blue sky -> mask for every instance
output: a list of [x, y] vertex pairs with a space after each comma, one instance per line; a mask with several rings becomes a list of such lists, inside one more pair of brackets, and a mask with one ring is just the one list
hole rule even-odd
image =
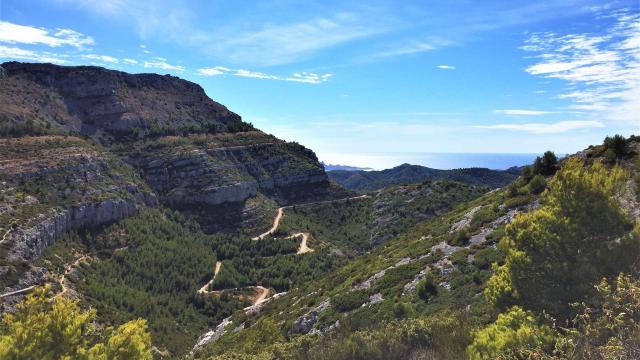
[[559, 153], [571, 153], [598, 142], [609, 133], [635, 134], [640, 121], [640, 1], [462, 1], [285, 1], [186, 1], [0, 0], [0, 59], [67, 64], [93, 64], [130, 72], [170, 73], [201, 84], [209, 95], [264, 131], [285, 139], [299, 142], [313, 149], [323, 161], [378, 168], [393, 166], [416, 157], [419, 152], [536, 153], [551, 149]]

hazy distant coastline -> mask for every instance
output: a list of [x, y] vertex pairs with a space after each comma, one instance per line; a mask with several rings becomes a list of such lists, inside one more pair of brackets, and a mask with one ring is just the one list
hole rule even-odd
[[[326, 164], [334, 163], [347, 164], [342, 166], [341, 170], [379, 170], [388, 169], [406, 163], [444, 170], [463, 168], [482, 167], [497, 170], [504, 170], [516, 166], [521, 166], [531, 164], [539, 154], [507, 153], [385, 153], [344, 153], [340, 154], [329, 154], [323, 159]], [[326, 170], [339, 170], [331, 168]]]

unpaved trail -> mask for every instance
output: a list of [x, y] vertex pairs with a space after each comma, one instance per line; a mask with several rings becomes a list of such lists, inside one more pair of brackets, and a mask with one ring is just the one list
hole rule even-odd
[[315, 250], [309, 247], [308, 248], [307, 242], [311, 234], [307, 232], [303, 232], [299, 233], [296, 233], [287, 237], [287, 239], [299, 237], [302, 237], [302, 240], [296, 254], [298, 254], [298, 255], [314, 251]]
[[14, 230], [10, 227], [5, 233], [0, 241], [0, 244], [4, 242], [9, 234]]
[[[285, 206], [279, 208], [273, 221], [272, 226], [269, 230], [257, 236], [252, 238], [252, 240], [261, 240], [270, 235], [276, 232], [284, 216], [284, 210], [287, 208], [292, 208], [295, 206], [299, 206], [323, 204], [370, 198], [369, 195], [361, 195], [353, 197], [309, 203]], [[308, 240], [311, 236], [311, 234], [307, 232], [301, 232], [288, 236], [287, 238], [301, 237], [302, 239], [296, 254], [299, 255], [315, 251], [307, 245]], [[198, 293], [203, 294], [217, 295], [221, 294], [224, 290], [218, 290], [208, 291], [207, 288], [214, 280], [220, 269], [222, 264], [219, 260], [216, 264], [214, 275], [212, 279], [197, 291]], [[270, 290], [262, 286], [254, 286], [260, 293], [252, 305], [256, 305], [266, 301]]]
[[277, 231], [278, 226], [279, 226], [284, 215], [284, 209], [288, 208], [292, 208], [295, 206], [300, 206], [315, 205], [332, 203], [341, 202], [352, 200], [356, 200], [369, 198], [369, 195], [362, 195], [358, 196], [339, 199], [329, 200], [317, 202], [304, 203], [295, 205], [290, 205], [278, 208], [278, 211], [271, 228], [267, 231], [251, 239], [254, 240], [261, 240]]
[[203, 287], [200, 288], [197, 292], [202, 294], [207, 293], [214, 293], [214, 291], [207, 291], [207, 287], [211, 284], [212, 284], [215, 279], [221, 268], [222, 263], [221, 261], [217, 261], [215, 265], [214, 275], [210, 281], [206, 283]]
[[[360, 195], [360, 196], [331, 200], [316, 202], [306, 203], [295, 205], [291, 205], [278, 208], [277, 214], [273, 221], [272, 227], [267, 231], [257, 236], [252, 238], [252, 240], [261, 240], [270, 235], [276, 232], [284, 216], [284, 209], [291, 208], [295, 206], [299, 206], [314, 205], [341, 202], [352, 200], [356, 200], [365, 199], [369, 198], [369, 195]], [[315, 251], [307, 246], [307, 241], [310, 236], [310, 233], [297, 233], [287, 237], [288, 238], [298, 237], [302, 236], [302, 241], [298, 250], [296, 254], [302, 254]]]
[[87, 255], [84, 255], [79, 258], [75, 260], [72, 264], [67, 266], [63, 274], [59, 278], [58, 282], [61, 286], [62, 290], [51, 299], [55, 299], [67, 293], [70, 288], [66, 283], [66, 276], [70, 274], [75, 268], [79, 266], [80, 262], [81, 262], [87, 259], [91, 259], [91, 257]]
[[266, 288], [262, 286], [256, 286], [255, 288], [260, 291], [259, 295], [258, 296], [255, 300], [253, 304], [254, 306], [263, 302], [267, 299], [267, 295], [269, 294], [269, 289]]
[[33, 285], [22, 289], [21, 289], [5, 293], [0, 295], [0, 299], [11, 296], [16, 295], [17, 295], [29, 292], [35, 288], [37, 286]]
[[284, 207], [279, 207], [278, 210], [276, 217], [274, 219], [272, 227], [268, 231], [253, 238], [251, 239], [254, 240], [262, 240], [263, 238], [272, 234], [276, 231], [283, 217], [284, 213]]

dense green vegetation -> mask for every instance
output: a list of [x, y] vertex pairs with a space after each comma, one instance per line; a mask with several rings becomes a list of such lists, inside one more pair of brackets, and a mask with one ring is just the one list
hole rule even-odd
[[352, 199], [346, 201], [288, 207], [285, 211], [286, 215], [281, 227], [283, 234], [302, 230], [309, 231], [321, 242], [327, 242], [349, 255], [358, 254], [402, 233], [416, 224], [444, 213], [458, 204], [480, 196], [490, 190], [485, 187], [466, 185], [458, 182], [446, 181], [428, 181], [420, 184], [390, 187], [372, 195], [368, 198]]
[[570, 159], [550, 183], [550, 189], [544, 198], [544, 206], [530, 214], [522, 215], [507, 227], [506, 236], [500, 245], [507, 250], [506, 263], [499, 268], [489, 283], [485, 293], [493, 303], [502, 306], [518, 303], [531, 310], [540, 311], [544, 310], [563, 320], [571, 316], [569, 305], [574, 302], [583, 300], [593, 293], [593, 285], [603, 276], [613, 276], [622, 271], [628, 271], [640, 253], [640, 235], [634, 229], [634, 225], [620, 208], [615, 197], [627, 175], [620, 167], [609, 170], [599, 162], [587, 169], [579, 159]]
[[[636, 357], [638, 327], [636, 308], [638, 303], [637, 282], [622, 273], [633, 271], [640, 253], [640, 234], [636, 225], [620, 207], [618, 199], [625, 188], [623, 184], [630, 175], [619, 166], [608, 168], [598, 159], [591, 166], [576, 158], [566, 161], [550, 182], [542, 207], [533, 212], [521, 216], [508, 226], [500, 245], [507, 253], [504, 264], [496, 268], [484, 291], [487, 300], [505, 311], [494, 323], [475, 333], [473, 342], [468, 349], [468, 357], [482, 359], [505, 358], [559, 358], [624, 359]], [[562, 327], [556, 325], [556, 321], [571, 325]], [[605, 154], [602, 160], [611, 163]]]
[[336, 170], [328, 172], [329, 176], [332, 180], [349, 189], [359, 191], [372, 191], [395, 185], [412, 184], [428, 181], [441, 180], [448, 180], [457, 181], [471, 185], [486, 186], [492, 188], [496, 188], [506, 185], [515, 179], [519, 174], [520, 170], [516, 168], [503, 171], [493, 170], [482, 168], [473, 168], [446, 170], [433, 169], [416, 165], [403, 164], [394, 168], [380, 171], [356, 171]]
[[[221, 338], [201, 349], [195, 358], [238, 359], [465, 358], [476, 359], [633, 359], [637, 353], [640, 322], [640, 287], [635, 271], [640, 253], [640, 229], [627, 210], [634, 194], [624, 194], [630, 179], [637, 179], [635, 140], [614, 137], [578, 156], [560, 160], [548, 151], [506, 188], [487, 193], [487, 188], [448, 181], [433, 181], [384, 189], [366, 198], [286, 207], [284, 220], [276, 233], [258, 242], [239, 235], [205, 234], [199, 224], [176, 211], [143, 208], [138, 215], [104, 228], [71, 234], [51, 247], [38, 264], [61, 272], [81, 254], [91, 254], [91, 260], [69, 276], [82, 296], [82, 305], [96, 308], [98, 321], [114, 326], [139, 317], [147, 319], [154, 344], [176, 356], [186, 353], [197, 337], [230, 316], [232, 324]], [[275, 292], [287, 292], [255, 314], [246, 314], [243, 309], [259, 284]], [[286, 237], [296, 232], [310, 232], [313, 253], [296, 255], [300, 239]], [[294, 329], [295, 321], [315, 311], [313, 332], [306, 334]], [[222, 268], [208, 289], [216, 294], [198, 294], [198, 290], [212, 279], [215, 261], [222, 261]], [[378, 229], [390, 237], [374, 246], [370, 239]], [[275, 210], [272, 203], [262, 211]]]
[[151, 344], [151, 337], [147, 329], [146, 321], [141, 319], [133, 320], [114, 328], [101, 329], [95, 325], [96, 311], [92, 310], [82, 311], [76, 301], [61, 298], [49, 299], [50, 293], [45, 289], [39, 289], [19, 304], [16, 312], [12, 314], [4, 314], [0, 323], [0, 359], [5, 360], [39, 359], [46, 360], [68, 359], [91, 360], [107, 360], [152, 359]]
[[[469, 330], [473, 323], [483, 324], [491, 320], [495, 312], [479, 293], [491, 273], [490, 266], [492, 261], [501, 261], [504, 256], [492, 246], [501, 237], [497, 234], [486, 243], [456, 252], [451, 258], [455, 266], [446, 271], [433, 271], [416, 284], [416, 290], [405, 293], [404, 286], [413, 281], [415, 276], [429, 264], [434, 264], [445, 256], [439, 250], [424, 257], [430, 247], [450, 238], [450, 226], [471, 209], [478, 206], [490, 208], [489, 213], [477, 218], [469, 233], [475, 234], [485, 221], [494, 218], [493, 205], [502, 203], [505, 197], [499, 192], [485, 195], [462, 205], [449, 212], [412, 227], [385, 243], [380, 245], [311, 283], [301, 283], [280, 300], [271, 304], [257, 317], [232, 316], [232, 321], [237, 324], [245, 322], [245, 330], [227, 334], [204, 350], [200, 357], [236, 353], [239, 358], [285, 358], [291, 354], [292, 358], [309, 358], [330, 359], [332, 354], [321, 349], [336, 349], [346, 345], [342, 341], [348, 338], [361, 348], [362, 353], [376, 358], [393, 357], [383, 346], [388, 346], [392, 349], [418, 347], [418, 343], [411, 345], [400, 340], [400, 344], [385, 343], [382, 338], [388, 324], [395, 329], [422, 321], [437, 321], [430, 316], [446, 310], [457, 311], [471, 305], [467, 325]], [[291, 334], [291, 325], [297, 318], [327, 299], [334, 305], [319, 314], [316, 328], [325, 329], [339, 321], [339, 328], [320, 338]], [[468, 342], [470, 331], [457, 333], [455, 339], [438, 341], [441, 351], [463, 355]], [[372, 281], [370, 288], [352, 290], [356, 286], [386, 268], [385, 274]], [[431, 349], [425, 341], [422, 350], [429, 354], [440, 351]], [[370, 296], [380, 294], [381, 302], [370, 303]], [[468, 263], [468, 256], [477, 254], [477, 262]], [[397, 263], [406, 258], [417, 260], [403, 265]], [[260, 334], [267, 331], [278, 336], [266, 338]], [[318, 354], [305, 351], [313, 347]], [[369, 338], [364, 334], [377, 334]], [[434, 339], [442, 334], [433, 334]]]
[[[634, 274], [640, 247], [635, 221], [619, 206], [630, 170], [636, 171], [630, 140], [626, 140], [624, 154], [612, 163], [605, 155], [606, 146], [594, 147], [581, 158], [576, 157], [559, 161], [549, 152], [540, 158], [539, 165], [530, 167], [513, 185], [466, 203], [446, 213], [410, 228], [312, 284], [306, 284], [265, 309], [261, 315], [253, 318], [232, 318], [254, 324], [239, 333], [228, 333], [205, 349], [201, 356], [215, 355], [219, 358], [312, 358], [317, 359], [434, 357], [438, 358], [509, 359], [633, 359], [638, 348], [640, 288], [637, 280], [622, 273]], [[323, 336], [301, 335], [292, 332], [292, 322], [327, 299], [332, 305], [319, 313], [315, 330], [332, 329]], [[443, 334], [415, 329], [416, 333], [404, 333], [402, 329], [410, 324], [439, 321], [458, 323], [460, 328], [446, 330], [448, 337], [435, 342]], [[459, 247], [448, 250], [429, 251], [430, 247], [443, 241]], [[522, 212], [507, 226], [497, 221], [514, 212]], [[471, 244], [470, 239], [486, 233], [487, 226], [492, 229], [484, 242]], [[465, 217], [468, 221], [460, 231], [450, 232], [452, 225]], [[428, 269], [411, 293], [404, 287]], [[267, 339], [257, 335], [267, 330], [275, 335]], [[410, 334], [429, 334], [419, 341]], [[367, 287], [360, 287], [366, 280], [371, 284]], [[371, 303], [374, 294], [380, 299]]]
[[98, 319], [117, 325], [134, 317], [148, 318], [150, 329], [157, 344], [167, 348], [174, 354], [181, 353], [191, 346], [197, 337], [237, 309], [247, 306], [247, 302], [226, 291], [219, 296], [197, 294], [197, 290], [213, 277], [214, 265], [217, 260], [223, 260], [222, 269], [213, 285], [213, 290], [260, 285], [284, 292], [299, 282], [310, 280], [342, 264], [340, 258], [331, 257], [321, 251], [303, 256], [295, 256], [299, 243], [299, 239], [267, 239], [259, 241], [222, 235], [207, 235], [202, 233], [198, 224], [183, 217], [179, 213], [157, 209], [143, 209], [135, 216], [101, 230], [69, 234], [52, 246], [39, 262], [61, 272], [65, 263], [73, 262], [72, 253], [99, 254], [98, 258], [82, 269], [81, 281], [74, 286], [84, 295], [85, 302], [98, 310]]
[[30, 119], [23, 123], [15, 123], [8, 119], [2, 114], [0, 117], [0, 137], [12, 137], [31, 136], [63, 134], [64, 132], [59, 129], [52, 128], [50, 122], [35, 122], [31, 119]]

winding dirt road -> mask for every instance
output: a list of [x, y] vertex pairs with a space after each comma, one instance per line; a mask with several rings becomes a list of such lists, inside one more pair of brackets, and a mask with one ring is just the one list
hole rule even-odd
[[298, 254], [298, 255], [314, 251], [315, 250], [309, 247], [308, 248], [307, 242], [311, 234], [307, 232], [303, 232], [299, 233], [296, 233], [287, 237], [287, 239], [299, 237], [302, 237], [302, 240], [296, 254]]
[[[257, 236], [252, 238], [252, 240], [261, 240], [270, 235], [274, 234], [277, 230], [284, 216], [284, 210], [287, 208], [292, 208], [294, 205], [279, 207], [270, 229], [263, 233]], [[301, 237], [301, 242], [296, 254], [299, 255], [315, 251], [308, 246], [308, 241], [311, 236], [311, 234], [307, 232], [299, 232], [286, 237], [287, 239]], [[222, 264], [220, 261], [217, 261], [215, 267], [214, 275], [212, 279], [199, 289], [197, 292], [201, 294], [206, 294], [217, 295], [221, 294], [224, 290], [207, 290], [208, 286], [213, 283], [216, 276], [219, 272]], [[294, 206], [299, 206], [323, 204], [348, 201], [351, 200], [365, 199], [369, 197], [368, 195], [361, 195], [359, 196], [347, 198], [310, 203], [299, 204]], [[254, 286], [255, 289], [259, 291], [258, 297], [254, 300], [253, 305], [257, 305], [267, 300], [270, 290], [262, 286]]]
[[217, 261], [215, 265], [214, 274], [214, 275], [211, 280], [198, 290], [197, 292], [203, 294], [209, 293], [213, 293], [216, 291], [208, 291], [207, 288], [210, 284], [212, 284], [215, 279], [221, 268], [222, 263], [221, 261]]
[[253, 305], [256, 305], [266, 301], [267, 297], [269, 293], [269, 289], [266, 288], [262, 286], [256, 286], [255, 288], [260, 292], [258, 296], [254, 301]]
[[59, 278], [58, 282], [62, 289], [59, 293], [55, 295], [52, 299], [58, 298], [58, 297], [62, 296], [68, 292], [70, 288], [66, 283], [66, 276], [70, 274], [75, 268], [79, 266], [81, 262], [92, 258], [87, 255], [83, 255], [70, 265], [67, 266], [63, 274]]
[[274, 219], [272, 227], [266, 232], [255, 237], [251, 239], [253, 240], [261, 240], [270, 235], [274, 233], [277, 229], [284, 215], [284, 207], [279, 207], [278, 210], [276, 217]]

